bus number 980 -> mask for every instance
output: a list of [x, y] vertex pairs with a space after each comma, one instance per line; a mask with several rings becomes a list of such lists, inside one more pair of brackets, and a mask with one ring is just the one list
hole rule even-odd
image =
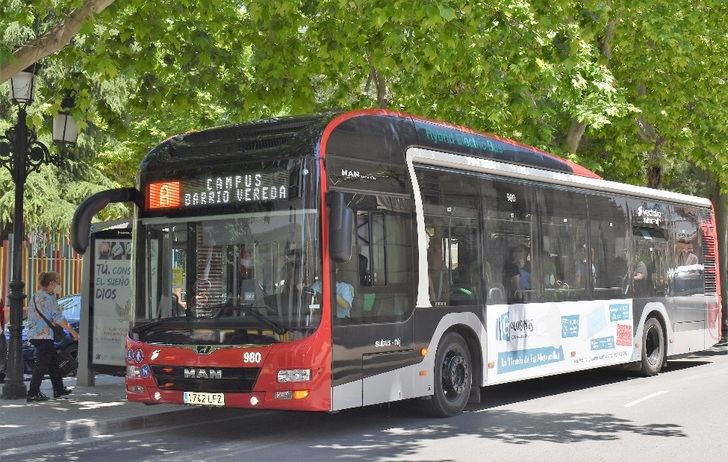
[[262, 359], [262, 356], [260, 352], [245, 352], [243, 356], [243, 362], [246, 363], [260, 363]]

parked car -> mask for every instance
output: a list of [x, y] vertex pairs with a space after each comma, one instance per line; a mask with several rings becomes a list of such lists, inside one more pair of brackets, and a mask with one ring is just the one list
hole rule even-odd
[[[58, 299], [59, 306], [63, 309], [64, 315], [74, 329], [79, 330], [81, 307], [81, 298], [79, 294], [75, 294]], [[24, 321], [22, 336], [24, 370], [25, 374], [31, 374], [33, 369], [35, 350], [34, 346], [28, 341], [27, 334], [27, 329]], [[78, 344], [68, 332], [64, 330], [65, 334], [63, 341], [55, 342], [55, 347], [58, 353], [63, 357], [70, 357], [77, 358], [78, 350]], [[6, 326], [4, 334], [9, 341], [9, 333]], [[68, 375], [76, 375], [74, 371]]]

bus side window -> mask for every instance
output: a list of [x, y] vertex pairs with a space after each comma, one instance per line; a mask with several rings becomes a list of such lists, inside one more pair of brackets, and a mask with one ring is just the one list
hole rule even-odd
[[541, 228], [541, 242], [542, 256], [541, 265], [546, 275], [544, 279], [544, 301], [559, 301], [576, 300], [584, 298], [595, 271], [591, 262], [592, 253], [591, 249], [587, 249], [586, 234], [587, 213], [585, 197], [580, 193], [554, 188], [543, 188], [538, 191], [539, 201], [539, 213]]
[[704, 281], [704, 269], [702, 259], [703, 255], [702, 251], [701, 234], [698, 229], [699, 215], [698, 209], [676, 206], [673, 210], [674, 219], [671, 224], [671, 236], [674, 240], [674, 256], [669, 267], [669, 279], [670, 295], [677, 296], [690, 296], [704, 293], [705, 288]]
[[409, 316], [414, 307], [414, 292], [415, 282], [413, 256], [414, 230], [412, 224], [412, 213], [413, 205], [410, 199], [358, 194], [350, 196], [349, 203], [355, 213], [355, 220], [352, 256], [351, 261], [336, 266], [335, 282], [351, 285], [353, 289], [353, 299], [349, 317], [335, 317], [335, 322], [351, 324], [400, 321]]
[[428, 280], [430, 301], [433, 306], [466, 305], [478, 305], [482, 299], [482, 253], [480, 243], [480, 231], [479, 196], [481, 179], [472, 175], [452, 174], [447, 172], [424, 169], [418, 172], [420, 187], [422, 192], [427, 246]]
[[486, 304], [515, 303], [533, 302], [539, 277], [534, 265], [532, 250], [535, 210], [531, 191], [521, 182], [485, 179], [481, 185], [485, 235], [485, 255], [483, 259], [483, 276], [487, 285]]
[[590, 246], [592, 250], [591, 262], [595, 272], [593, 279], [594, 284], [593, 300], [623, 298], [627, 295], [629, 285], [626, 279], [627, 271], [627, 263], [625, 250], [629, 246], [626, 239], [627, 233], [627, 216], [626, 203], [623, 198], [593, 195], [588, 197], [588, 202], [590, 226]]

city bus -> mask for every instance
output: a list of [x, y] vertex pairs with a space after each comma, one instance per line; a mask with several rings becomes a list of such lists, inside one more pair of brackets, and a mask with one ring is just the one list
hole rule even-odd
[[192, 132], [172, 137], [150, 151], [141, 164], [136, 187], [106, 191], [90, 197], [77, 209], [71, 236], [76, 251], [85, 252], [91, 217], [110, 202], [134, 203], [133, 298], [126, 352], [126, 394], [134, 402], [327, 412], [415, 398], [437, 416], [457, 415], [489, 385], [622, 364], [650, 377], [664, 368], [668, 359], [706, 349], [719, 342], [720, 308], [715, 217], [708, 199], [608, 181], [577, 164], [517, 142], [453, 125], [386, 110], [362, 110], [353, 112], [282, 118]]

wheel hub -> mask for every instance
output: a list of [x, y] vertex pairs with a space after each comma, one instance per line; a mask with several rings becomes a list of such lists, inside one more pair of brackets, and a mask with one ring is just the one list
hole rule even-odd
[[659, 359], [661, 352], [661, 348], [659, 336], [657, 329], [651, 327], [646, 334], [646, 340], [645, 344], [646, 354], [648, 362], [652, 365], [656, 365]]
[[442, 375], [443, 381], [443, 388], [446, 392], [458, 395], [462, 394], [466, 388], [468, 372], [468, 366], [463, 356], [457, 352], [452, 351], [447, 354], [443, 363], [443, 371]]

